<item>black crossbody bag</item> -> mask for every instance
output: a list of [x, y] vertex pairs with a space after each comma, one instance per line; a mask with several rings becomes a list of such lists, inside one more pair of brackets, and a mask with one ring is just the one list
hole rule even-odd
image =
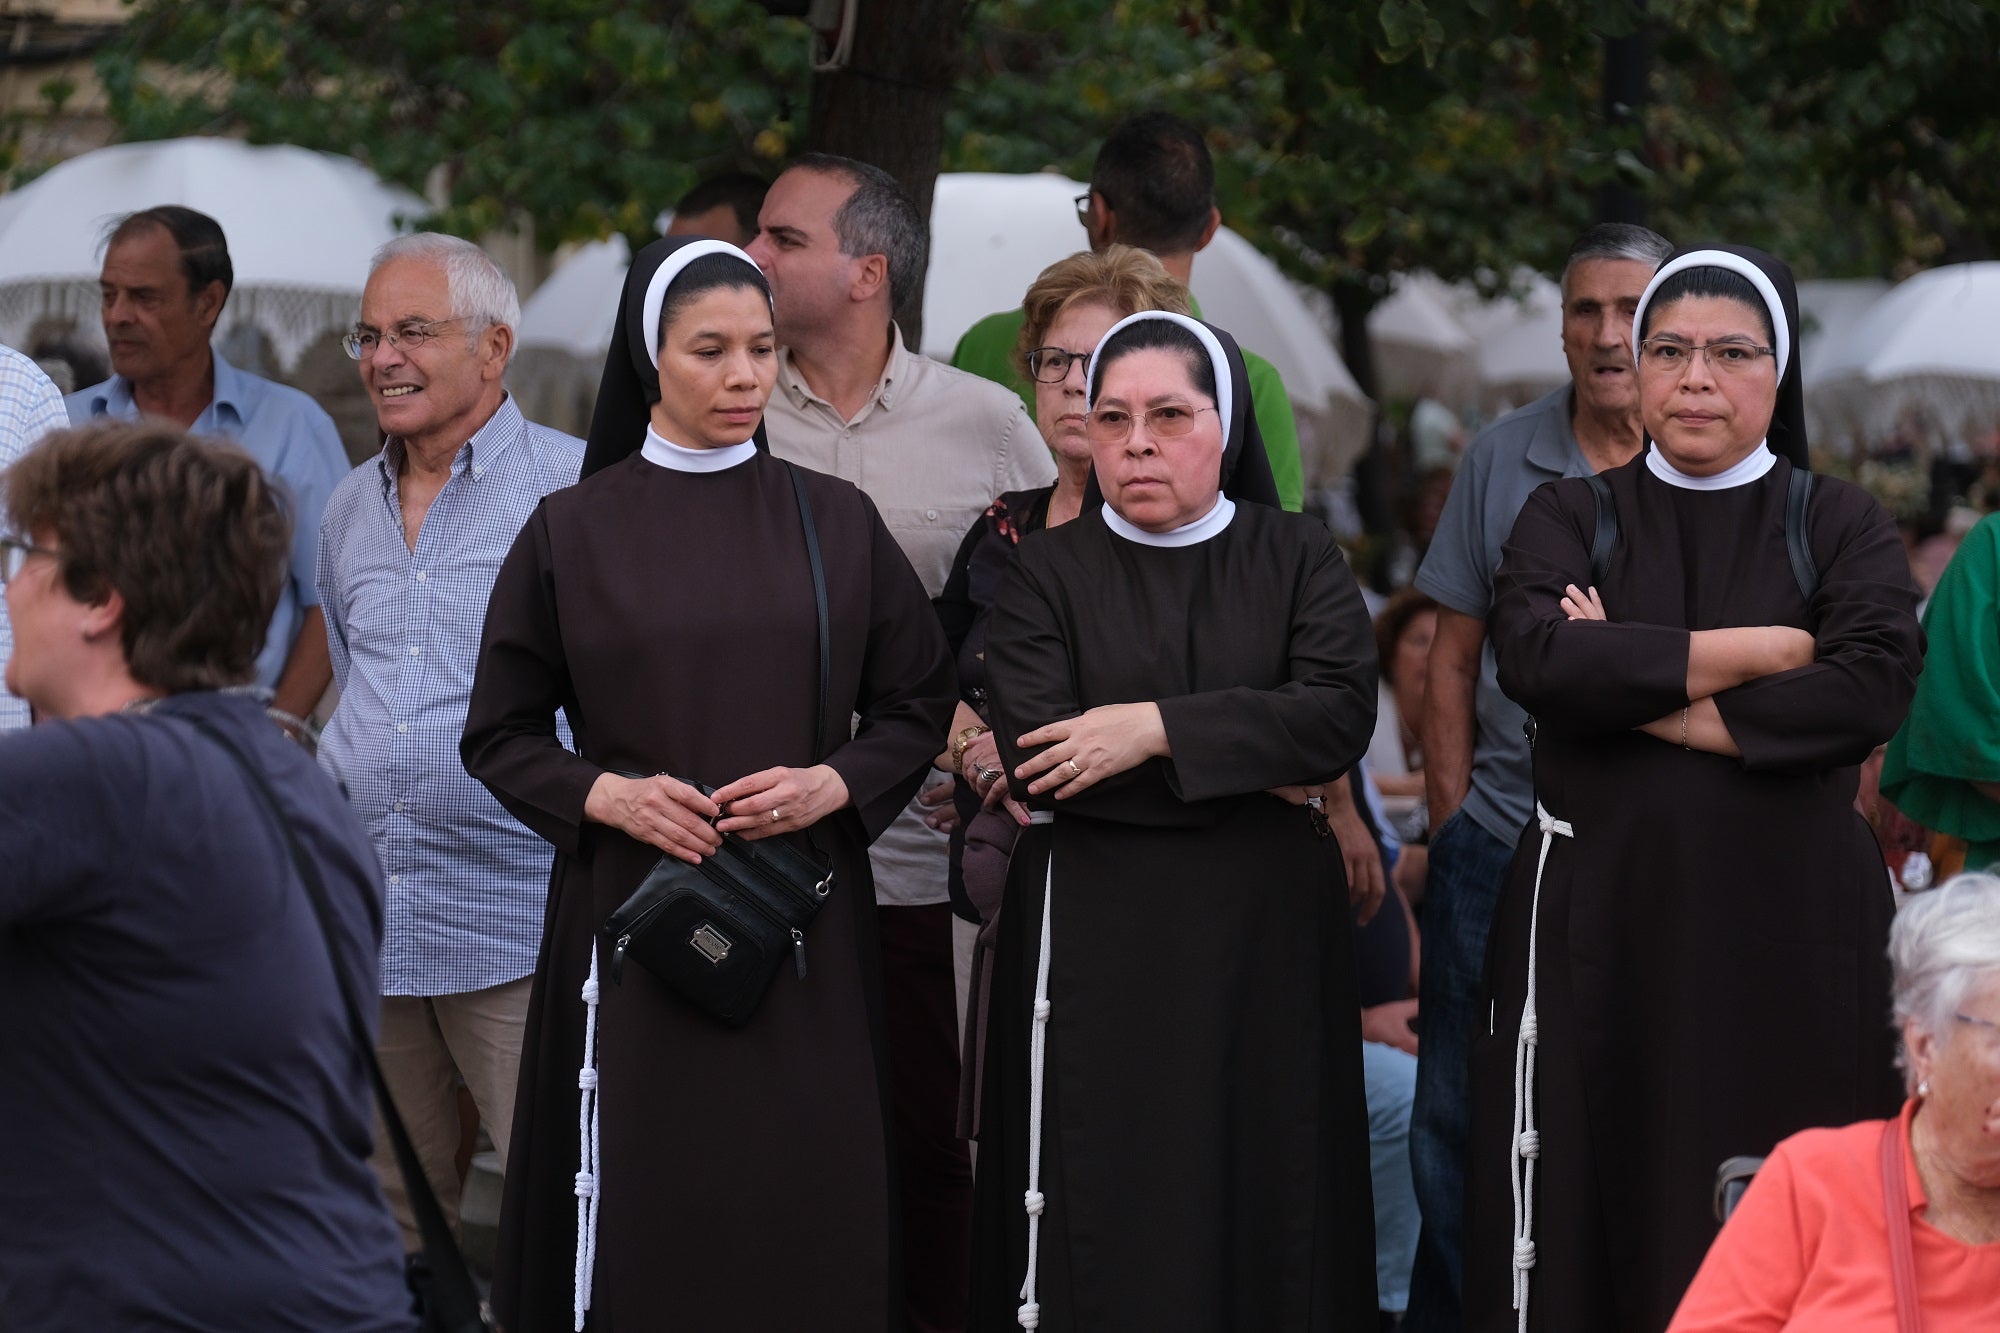
[[[640, 964], [697, 1007], [730, 1028], [747, 1024], [788, 955], [800, 980], [806, 978], [805, 934], [834, 886], [831, 859], [778, 838], [749, 841], [729, 833], [718, 850], [695, 865], [664, 855], [632, 894], [600, 927], [610, 982], [618, 983], [627, 959]], [[820, 761], [830, 694], [830, 627], [824, 570], [809, 500], [800, 472], [787, 463], [797, 500], [813, 583], [818, 629], [818, 692], [812, 752], [814, 765]]]
[[230, 737], [198, 717], [178, 715], [221, 748], [240, 769], [286, 845], [295, 870], [306, 891], [320, 929], [354, 1042], [361, 1052], [390, 1139], [422, 1243], [422, 1263], [411, 1263], [405, 1273], [426, 1333], [489, 1333], [493, 1328], [470, 1271], [460, 1251], [388, 1089], [360, 1005], [335, 949], [335, 919], [318, 868], [299, 842], [267, 777]]

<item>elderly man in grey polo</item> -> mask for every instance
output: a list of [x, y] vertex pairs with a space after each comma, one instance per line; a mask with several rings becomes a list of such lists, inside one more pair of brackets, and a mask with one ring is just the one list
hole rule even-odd
[[1492, 915], [1515, 845], [1532, 812], [1532, 775], [1524, 712], [1500, 691], [1485, 627], [1502, 546], [1528, 496], [1546, 481], [1598, 472], [1630, 462], [1643, 444], [1631, 331], [1638, 300], [1672, 245], [1644, 227], [1602, 223], [1585, 231], [1571, 247], [1562, 276], [1562, 343], [1573, 382], [1488, 426], [1468, 446], [1415, 585], [1440, 604], [1429, 662], [1423, 754], [1431, 830], [1420, 975], [1423, 1030], [1410, 1135], [1411, 1165], [1423, 1222], [1404, 1327], [1411, 1333], [1445, 1333], [1460, 1329], [1461, 1230], [1469, 1095], [1468, 1054]]
[[[387, 439], [380, 453], [348, 474], [328, 501], [319, 550], [319, 583], [340, 700], [321, 744], [322, 763], [342, 782], [375, 847], [387, 881], [379, 1058], [437, 1195], [455, 1219], [461, 1185], [454, 1168], [461, 1135], [456, 1084], [463, 1077], [502, 1161], [506, 1159], [521, 1043], [549, 881], [550, 851], [464, 771], [459, 752], [487, 604], [498, 568], [530, 514], [546, 494], [576, 481], [583, 442], [525, 420], [504, 387], [521, 311], [513, 283], [478, 247], [457, 238], [427, 233], [399, 238], [376, 252], [356, 325], [346, 338]], [[418, 1241], [394, 1158], [379, 1134], [375, 1163], [411, 1251]]]
[[[781, 360], [766, 419], [774, 454], [850, 480], [868, 494], [933, 598], [940, 593], [962, 535], [1000, 493], [1053, 483], [1054, 462], [1019, 398], [998, 385], [907, 350], [890, 312], [925, 269], [929, 226], [906, 192], [879, 167], [817, 153], [799, 158], [772, 186], [761, 211], [759, 233], [748, 249], [772, 283]], [[954, 989], [954, 923], [948, 895], [948, 841], [913, 806], [873, 847], [901, 1187], [904, 1272], [911, 1328], [920, 1333], [964, 1327], [969, 1273], [971, 1182], [969, 1153], [956, 1136], [958, 1025]], [[968, 961], [971, 929], [961, 929]]]

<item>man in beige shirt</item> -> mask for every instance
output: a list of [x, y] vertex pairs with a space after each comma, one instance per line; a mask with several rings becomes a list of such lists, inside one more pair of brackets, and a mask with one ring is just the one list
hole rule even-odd
[[[927, 260], [928, 226], [907, 193], [881, 169], [850, 159], [814, 154], [801, 157], [770, 187], [749, 252], [772, 282], [780, 355], [778, 381], [765, 415], [773, 454], [842, 477], [868, 493], [933, 598], [940, 592], [964, 533], [1000, 493], [1054, 483], [1054, 463], [1020, 400], [1002, 387], [908, 351], [891, 316], [897, 296], [919, 282]], [[871, 849], [880, 924], [900, 1174], [910, 1328], [924, 1333], [964, 1328], [971, 1202], [970, 1156], [955, 1135], [958, 1053], [947, 838], [927, 826], [914, 804]]]

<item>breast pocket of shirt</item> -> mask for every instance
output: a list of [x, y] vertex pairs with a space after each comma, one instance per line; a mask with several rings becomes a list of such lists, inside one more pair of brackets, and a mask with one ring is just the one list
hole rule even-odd
[[991, 503], [990, 497], [977, 503], [943, 504], [924, 506], [885, 507], [880, 510], [884, 522], [917, 572], [929, 595], [935, 597], [942, 589], [959, 546], [971, 525]]

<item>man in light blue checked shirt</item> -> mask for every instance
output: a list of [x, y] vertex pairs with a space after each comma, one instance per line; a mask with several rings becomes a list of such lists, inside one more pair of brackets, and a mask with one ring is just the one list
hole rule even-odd
[[[346, 476], [325, 508], [317, 572], [339, 702], [321, 740], [320, 759], [344, 787], [378, 852], [387, 884], [379, 1058], [434, 1190], [455, 1223], [462, 1186], [454, 1169], [461, 1136], [456, 1084], [463, 1077], [505, 1167], [530, 984], [538, 950], [553, 851], [466, 773], [458, 756], [486, 610], [497, 569], [542, 497], [576, 481], [583, 441], [525, 420], [503, 385], [519, 319], [519, 297], [505, 275], [476, 245], [425, 232], [395, 240], [376, 253], [356, 326], [345, 338], [387, 439], [381, 453]], [[396, 1165], [379, 1132], [375, 1164], [412, 1253], [420, 1246]]]
[[198, 436], [230, 440], [250, 454], [285, 495], [294, 525], [290, 566], [257, 664], [258, 684], [272, 691], [273, 707], [301, 719], [320, 703], [331, 676], [314, 574], [320, 517], [327, 498], [349, 466], [332, 418], [303, 392], [233, 367], [209, 343], [234, 279], [225, 234], [212, 217], [177, 205], [161, 205], [127, 215], [115, 223], [108, 236], [100, 278], [101, 316], [115, 374], [108, 380], [67, 398], [70, 420], [80, 426], [100, 417], [163, 419]]
[[[50, 431], [68, 427], [69, 421], [60, 391], [31, 359], [11, 348], [0, 345], [0, 471], [5, 469]], [[0, 686], [0, 732], [25, 727], [31, 722], [29, 705]], [[0, 598], [0, 670], [11, 658], [13, 636], [4, 601]]]

